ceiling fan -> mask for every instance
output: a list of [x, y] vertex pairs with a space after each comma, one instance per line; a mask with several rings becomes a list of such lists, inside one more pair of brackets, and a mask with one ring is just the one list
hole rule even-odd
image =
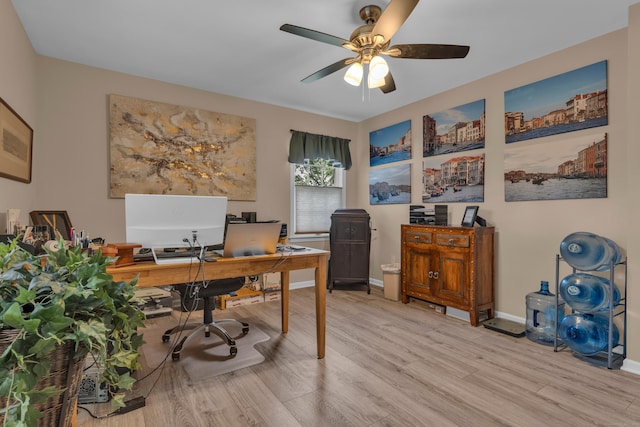
[[395, 58], [436, 59], [465, 58], [468, 53], [469, 46], [443, 44], [401, 44], [389, 46], [391, 38], [397, 31], [409, 16], [417, 4], [419, 0], [392, 0], [383, 12], [378, 5], [369, 5], [360, 9], [359, 16], [366, 24], [357, 28], [351, 35], [349, 40], [313, 30], [289, 24], [281, 25], [280, 30], [290, 33], [347, 49], [357, 54], [356, 57], [343, 59], [320, 70], [304, 78], [302, 82], [311, 82], [327, 76], [350, 65], [344, 77], [346, 82], [358, 87], [362, 80], [364, 72], [364, 65], [368, 65], [367, 70], [367, 83], [369, 88], [380, 88], [384, 94], [396, 90], [395, 83], [387, 64], [381, 55], [385, 55]]

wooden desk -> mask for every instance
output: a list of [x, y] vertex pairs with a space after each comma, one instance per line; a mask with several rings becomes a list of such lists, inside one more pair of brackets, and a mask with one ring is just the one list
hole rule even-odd
[[[290, 271], [295, 270], [315, 268], [315, 276], [316, 331], [317, 335], [317, 352], [319, 360], [325, 357], [326, 290], [328, 251], [313, 249], [308, 249], [304, 251], [296, 251], [292, 253], [233, 258], [220, 258], [215, 262], [204, 262], [204, 279], [208, 280], [251, 275], [269, 272], [280, 272], [282, 290], [281, 307], [282, 333], [288, 333], [289, 277]], [[138, 262], [133, 265], [107, 268], [107, 273], [113, 276], [114, 281], [130, 281], [138, 277], [137, 287], [148, 287], [186, 283], [203, 279], [203, 272], [198, 270], [199, 264], [180, 264], [158, 265], [153, 262]]]

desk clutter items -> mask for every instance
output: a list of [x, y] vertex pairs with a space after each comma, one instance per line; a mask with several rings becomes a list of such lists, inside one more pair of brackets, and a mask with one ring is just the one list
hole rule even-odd
[[410, 205], [409, 210], [409, 220], [410, 224], [426, 224], [435, 225], [435, 211], [434, 207], [426, 207], [422, 205]]
[[12, 209], [7, 209], [6, 214], [6, 234], [12, 234], [17, 235], [22, 232], [22, 226], [20, 222], [20, 209], [16, 209], [10, 208]]
[[108, 257], [117, 258], [112, 265], [115, 267], [120, 267], [134, 264], [134, 249], [143, 247], [141, 244], [129, 243], [109, 243], [101, 248], [103, 254]]
[[281, 299], [281, 277], [280, 273], [265, 273], [260, 275], [248, 276], [243, 287], [237, 291], [227, 295], [215, 297], [215, 303], [216, 309], [222, 310], [235, 307], [279, 300]]
[[410, 224], [442, 225], [448, 225], [448, 209], [447, 205], [434, 205], [426, 207], [422, 205], [410, 205], [409, 218]]
[[137, 302], [138, 307], [141, 309], [147, 319], [171, 315], [173, 302], [171, 292], [158, 287], [145, 287], [143, 288], [136, 288], [134, 296]]

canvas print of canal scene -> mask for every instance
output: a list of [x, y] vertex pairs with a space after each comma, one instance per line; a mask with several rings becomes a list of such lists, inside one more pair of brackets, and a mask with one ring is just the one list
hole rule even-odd
[[601, 126], [608, 125], [607, 70], [606, 60], [505, 92], [505, 139], [507, 144], [530, 139]]
[[607, 198], [607, 133], [558, 141], [517, 147], [510, 147], [505, 150], [504, 172], [506, 201], [546, 200], [566, 199]]
[[411, 164], [401, 165], [375, 169], [371, 169], [369, 173], [369, 183], [370, 205], [393, 204], [407, 204], [411, 202]]
[[423, 187], [422, 202], [427, 203], [472, 202], [484, 202], [484, 167], [485, 161], [484, 154], [473, 155], [441, 156], [423, 161]]
[[485, 143], [485, 100], [483, 99], [434, 114], [424, 115], [423, 120], [423, 157], [433, 156], [483, 148]]
[[411, 159], [411, 121], [407, 120], [385, 128], [370, 132], [370, 166], [372, 167], [395, 162], [407, 160]]

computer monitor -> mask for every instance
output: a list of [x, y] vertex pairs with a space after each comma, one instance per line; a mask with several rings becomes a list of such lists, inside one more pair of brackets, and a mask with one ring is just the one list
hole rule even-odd
[[227, 205], [227, 198], [218, 196], [164, 195], [152, 194], [125, 194], [126, 238], [127, 242], [140, 244], [144, 247], [153, 250], [163, 248], [197, 247], [202, 248], [222, 243], [224, 239], [224, 235]]

